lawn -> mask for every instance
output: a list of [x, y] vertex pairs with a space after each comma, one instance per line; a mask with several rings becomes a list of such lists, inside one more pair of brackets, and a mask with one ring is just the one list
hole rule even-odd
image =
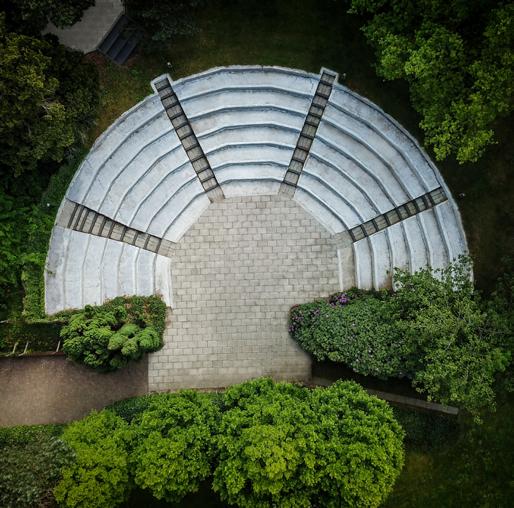
[[[398, 120], [422, 141], [417, 113], [410, 106], [407, 86], [402, 82], [389, 83], [377, 78], [373, 69], [373, 55], [359, 29], [362, 19], [346, 14], [346, 3], [331, 0], [234, 1], [212, 1], [198, 18], [198, 33], [190, 37], [183, 37], [153, 50], [140, 51], [123, 69], [96, 57], [101, 73], [102, 99], [101, 115], [92, 139], [97, 136], [123, 112], [151, 92], [149, 81], [163, 72], [170, 72], [173, 78], [179, 78], [217, 66], [237, 64], [257, 64], [293, 67], [317, 73], [322, 65], [341, 73], [340, 81], [375, 102]], [[511, 427], [514, 416], [514, 399], [502, 400], [497, 413], [486, 418], [483, 427], [467, 429], [455, 440], [441, 447], [426, 449], [410, 446], [404, 471], [387, 505], [391, 507], [430, 507], [507, 506], [512, 499], [514, 484], [512, 469], [514, 443]], [[510, 176], [514, 158], [514, 148], [512, 144], [512, 118], [498, 123], [498, 144], [490, 147], [479, 163], [460, 165], [453, 161], [446, 161], [438, 165], [460, 206], [471, 252], [475, 261], [475, 276], [479, 287], [487, 292], [502, 269], [500, 259], [514, 251], [514, 181]]]

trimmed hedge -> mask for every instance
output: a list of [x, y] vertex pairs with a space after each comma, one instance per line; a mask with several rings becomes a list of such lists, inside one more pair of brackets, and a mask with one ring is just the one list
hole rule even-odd
[[153, 399], [143, 413], [133, 421], [134, 441], [131, 463], [135, 484], [140, 488], [149, 490], [155, 498], [173, 502], [179, 501], [187, 494], [198, 491], [200, 485], [211, 473], [211, 466], [216, 450], [213, 436], [217, 430], [220, 418], [219, 408], [213, 403], [211, 395], [187, 390], [176, 394], [171, 394]]
[[64, 352], [72, 359], [89, 367], [104, 371], [116, 370], [124, 366], [131, 360], [139, 360], [145, 352], [157, 351], [162, 345], [162, 339], [165, 326], [166, 307], [163, 301], [154, 295], [149, 297], [118, 297], [100, 306], [88, 306], [82, 311], [72, 314], [68, 322], [61, 330], [61, 336], [64, 340], [63, 347]]
[[111, 508], [120, 504], [128, 498], [131, 484], [128, 447], [131, 437], [128, 425], [119, 417], [110, 411], [106, 410], [97, 413], [93, 412], [82, 420], [70, 424], [64, 432], [62, 438], [74, 452], [75, 456], [73, 463], [62, 468], [62, 478], [54, 491], [55, 497], [61, 506], [72, 508], [80, 507], [87, 508]]

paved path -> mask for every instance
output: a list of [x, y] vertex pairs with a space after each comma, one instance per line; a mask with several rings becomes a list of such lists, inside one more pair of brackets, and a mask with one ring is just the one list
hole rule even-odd
[[149, 357], [149, 390], [164, 390], [185, 387], [221, 387], [253, 377], [270, 375], [276, 378], [305, 379], [310, 378], [310, 359], [288, 335], [287, 319], [290, 306], [337, 291], [339, 287], [337, 252], [328, 232], [295, 202], [281, 195], [232, 198], [211, 205], [198, 221], [185, 235], [173, 253], [172, 272], [173, 310], [164, 348]]
[[22, 424], [61, 423], [81, 418], [94, 409], [99, 409], [115, 401], [147, 392], [147, 361], [143, 360], [115, 373], [101, 374], [73, 363], [61, 356], [57, 357], [36, 357], [20, 359], [0, 359], [0, 426], [8, 426]]
[[121, 0], [96, 0], [95, 5], [85, 10], [81, 20], [70, 27], [62, 28], [57, 28], [51, 22], [45, 29], [45, 33], [51, 33], [57, 36], [61, 44], [86, 53], [96, 50], [98, 46], [114, 24], [119, 16], [123, 13], [124, 8]]

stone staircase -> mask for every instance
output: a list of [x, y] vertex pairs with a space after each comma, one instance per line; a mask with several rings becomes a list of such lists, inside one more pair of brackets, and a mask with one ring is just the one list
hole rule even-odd
[[110, 31], [98, 46], [98, 50], [108, 58], [116, 63], [120, 65], [124, 64], [133, 53], [136, 47], [143, 37], [143, 32], [131, 21], [127, 15], [122, 14], [113, 26]]

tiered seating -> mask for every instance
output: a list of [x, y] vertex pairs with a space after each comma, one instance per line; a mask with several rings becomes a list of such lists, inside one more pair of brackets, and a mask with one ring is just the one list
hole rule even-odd
[[259, 67], [231, 67], [211, 70], [198, 76], [177, 81], [174, 88], [197, 136], [227, 197], [234, 196], [276, 193], [283, 179], [318, 81], [318, 77], [286, 69]]
[[[230, 67], [214, 69], [170, 84], [226, 197], [278, 193], [319, 82], [319, 76], [289, 69], [269, 67]], [[441, 186], [449, 194], [438, 172], [411, 136], [375, 105], [336, 83], [323, 114], [296, 187], [293, 198], [333, 233], [339, 233], [370, 220], [412, 199]], [[210, 201], [157, 95], [153, 94], [118, 119], [98, 140], [79, 169], [65, 198], [139, 231], [176, 243], [209, 205]], [[47, 306], [49, 311], [102, 301], [118, 294], [148, 294], [154, 291], [171, 291], [166, 281], [170, 260], [130, 245], [76, 231], [55, 227], [49, 252], [47, 282]], [[352, 244], [356, 275], [347, 279], [364, 288], [388, 286], [393, 266], [415, 270], [428, 265], [442, 267], [466, 250], [466, 242], [456, 207], [451, 199]]]
[[136, 294], [143, 295], [160, 294], [169, 306], [171, 303], [171, 259], [124, 243], [55, 226], [53, 232], [47, 261], [46, 280], [46, 311], [51, 313], [70, 308], [81, 308], [88, 304], [99, 304], [116, 296]]

